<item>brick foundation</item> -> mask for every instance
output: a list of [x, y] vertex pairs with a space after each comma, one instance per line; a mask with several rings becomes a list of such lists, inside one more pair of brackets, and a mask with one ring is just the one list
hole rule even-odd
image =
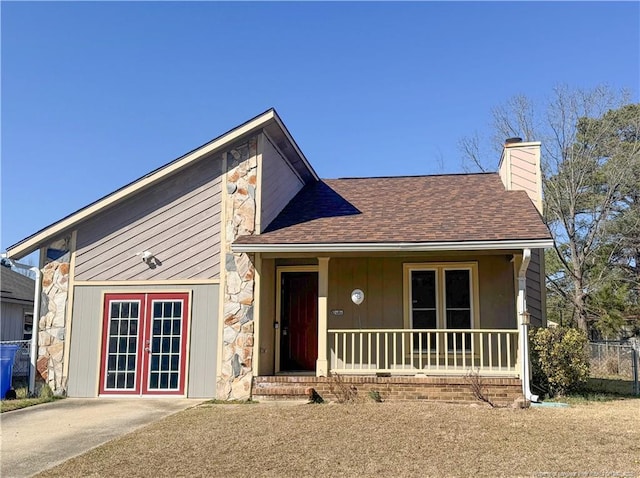
[[[473, 402], [477, 401], [472, 392], [468, 380], [464, 377], [410, 377], [340, 376], [341, 381], [348, 386], [354, 385], [360, 393], [367, 393], [372, 390], [377, 391], [383, 400], [401, 401], [406, 400], [454, 401]], [[335, 379], [325, 377], [303, 376], [265, 376], [253, 378], [252, 397], [257, 400], [307, 399], [307, 389], [312, 388], [326, 400], [335, 400], [335, 395], [330, 391]], [[489, 399], [500, 405], [507, 405], [522, 397], [521, 379], [515, 378], [481, 377], [481, 382]]]

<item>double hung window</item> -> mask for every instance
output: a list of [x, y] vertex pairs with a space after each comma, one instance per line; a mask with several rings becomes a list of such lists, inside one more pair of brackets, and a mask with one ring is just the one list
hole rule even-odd
[[437, 338], [446, 336], [446, 344], [449, 349], [470, 349], [471, 341], [468, 333], [454, 333], [438, 334], [434, 330], [445, 329], [449, 330], [462, 329], [471, 329], [477, 326], [477, 319], [475, 311], [477, 307], [477, 263], [423, 263], [419, 264], [404, 264], [405, 284], [405, 326], [412, 329], [425, 329], [434, 331], [415, 333], [412, 341], [414, 350], [435, 350]]

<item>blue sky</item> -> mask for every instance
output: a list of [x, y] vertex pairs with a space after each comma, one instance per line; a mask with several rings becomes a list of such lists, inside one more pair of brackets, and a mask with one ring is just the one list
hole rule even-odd
[[31, 234], [273, 106], [321, 177], [404, 175], [460, 172], [462, 161], [457, 145], [460, 137], [488, 130], [491, 108], [522, 92], [541, 102], [557, 84], [588, 88], [604, 83], [614, 88], [630, 87], [637, 102], [640, 79], [640, 4], [636, 2], [497, 2], [319, 3], [121, 2], [1, 2], [1, 28], [2, 250]]

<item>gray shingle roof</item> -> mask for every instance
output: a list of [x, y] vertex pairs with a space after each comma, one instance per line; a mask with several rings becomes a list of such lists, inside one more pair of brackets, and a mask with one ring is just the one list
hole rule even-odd
[[33, 303], [34, 296], [35, 282], [34, 280], [10, 269], [10, 268], [4, 266], [0, 266], [0, 281], [1, 297], [2, 301], [16, 301]]

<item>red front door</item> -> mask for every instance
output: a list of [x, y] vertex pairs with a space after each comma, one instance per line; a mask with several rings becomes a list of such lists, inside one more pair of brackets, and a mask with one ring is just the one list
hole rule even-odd
[[100, 390], [101, 394], [149, 395], [184, 395], [186, 366], [186, 348], [188, 324], [189, 293], [149, 293], [147, 294], [109, 294], [105, 296]]
[[317, 357], [318, 343], [317, 327], [318, 283], [318, 272], [283, 272], [282, 277], [282, 282], [280, 342], [280, 367], [282, 371], [308, 371], [315, 370]]

